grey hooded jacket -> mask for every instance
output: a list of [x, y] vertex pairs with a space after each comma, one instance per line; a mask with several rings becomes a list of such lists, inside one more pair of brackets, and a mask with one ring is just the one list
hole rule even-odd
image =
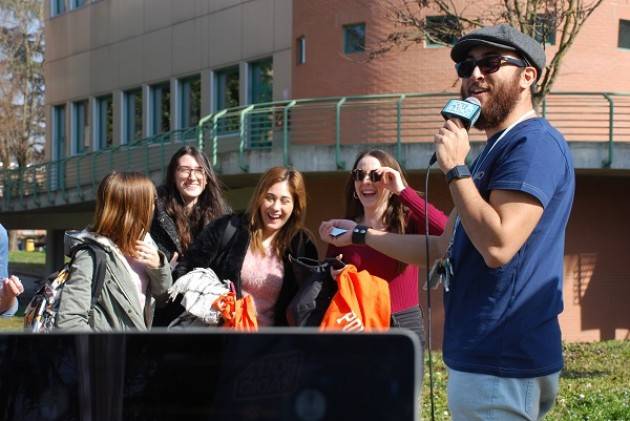
[[[79, 243], [91, 240], [101, 246], [107, 255], [105, 276], [102, 290], [94, 307], [91, 308], [92, 295], [93, 259], [89, 251], [81, 250], [76, 254], [70, 273], [62, 292], [56, 323], [57, 328], [61, 330], [85, 330], [106, 331], [145, 330], [151, 327], [155, 297], [165, 294], [172, 283], [170, 267], [164, 255], [160, 251], [161, 266], [157, 269], [146, 268], [149, 283], [146, 302], [144, 308], [141, 308], [137, 288], [133, 282], [128, 264], [118, 249], [109, 239], [84, 230], [80, 232], [67, 233], [64, 240], [66, 253]], [[149, 236], [145, 240], [154, 244]]]

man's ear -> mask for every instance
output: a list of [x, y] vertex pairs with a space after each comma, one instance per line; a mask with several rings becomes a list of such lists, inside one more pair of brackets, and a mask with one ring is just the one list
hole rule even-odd
[[531, 85], [535, 84], [537, 79], [537, 70], [533, 67], [525, 67], [522, 73], [521, 74], [520, 82], [523, 89], [529, 89]]

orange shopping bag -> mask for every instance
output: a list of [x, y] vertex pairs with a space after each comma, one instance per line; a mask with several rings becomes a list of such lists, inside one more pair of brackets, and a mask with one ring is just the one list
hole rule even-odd
[[221, 311], [224, 321], [223, 326], [241, 331], [258, 331], [257, 320], [255, 305], [252, 296], [248, 295], [240, 299], [236, 299], [235, 292], [229, 292], [220, 296], [216, 301], [216, 305]]
[[388, 282], [378, 277], [370, 275], [367, 271], [357, 272], [355, 265], [347, 265], [337, 277], [338, 291], [333, 297], [320, 325], [320, 331], [334, 330], [349, 331], [379, 331], [388, 330], [390, 325], [391, 307]]

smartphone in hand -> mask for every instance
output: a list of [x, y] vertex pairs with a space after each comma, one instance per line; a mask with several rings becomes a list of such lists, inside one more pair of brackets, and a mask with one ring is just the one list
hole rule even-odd
[[334, 238], [338, 237], [347, 232], [348, 230], [342, 228], [334, 227], [330, 230], [330, 235]]

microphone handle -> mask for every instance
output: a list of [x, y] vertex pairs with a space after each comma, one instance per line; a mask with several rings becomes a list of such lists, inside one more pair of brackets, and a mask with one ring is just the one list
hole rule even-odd
[[[462, 123], [462, 120], [458, 118], [453, 116], [451, 117], [444, 116], [446, 121], [447, 120], [451, 119], [454, 120], [459, 120], [465, 127], [467, 131], [469, 129], [469, 125], [464, 121]], [[429, 162], [429, 166], [431, 166], [436, 163], [437, 159], [437, 156], [435, 152], [434, 152]]]

